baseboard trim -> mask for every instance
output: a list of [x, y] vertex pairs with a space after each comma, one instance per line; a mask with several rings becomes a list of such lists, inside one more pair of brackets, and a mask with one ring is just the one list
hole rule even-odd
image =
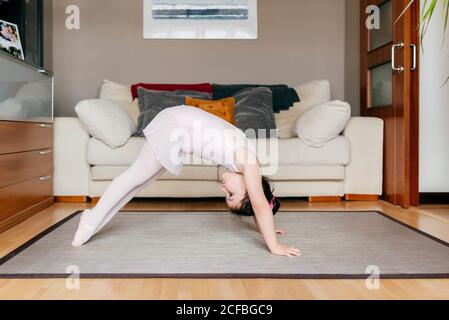
[[310, 203], [333, 203], [342, 202], [342, 197], [336, 196], [311, 196], [313, 197], [309, 197], [308, 199]]
[[377, 201], [379, 200], [379, 196], [377, 195], [359, 194], [346, 194], [345, 196], [345, 200], [348, 201]]
[[420, 204], [449, 204], [449, 193], [420, 193]]
[[[97, 204], [101, 197], [92, 197], [92, 198], [85, 196], [55, 196], [55, 202], [68, 203], [86, 203], [90, 201], [93, 205]], [[312, 203], [329, 203], [342, 202], [342, 197], [338, 196], [312, 196], [308, 197], [308, 201]], [[378, 201], [380, 196], [376, 195], [364, 195], [348, 194], [344, 196], [344, 200], [349, 201]], [[448, 200], [449, 198], [449, 194], [447, 194]]]
[[0, 222], [0, 233], [5, 231], [11, 228], [24, 221], [32, 216], [49, 207], [53, 205], [53, 203], [54, 199], [51, 197], [38, 203], [29, 208], [14, 215]]
[[85, 203], [89, 202], [89, 197], [85, 196], [55, 196], [54, 199], [55, 202], [64, 203]]

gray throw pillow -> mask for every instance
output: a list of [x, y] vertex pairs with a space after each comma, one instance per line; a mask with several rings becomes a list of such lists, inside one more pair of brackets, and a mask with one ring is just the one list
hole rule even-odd
[[193, 91], [189, 91], [181, 90], [172, 92], [148, 90], [143, 88], [139, 88], [138, 91], [140, 115], [138, 121], [138, 126], [137, 131], [133, 136], [144, 137], [143, 131], [158, 114], [165, 109], [185, 104], [185, 100], [187, 96], [194, 98], [206, 100], [212, 100], [212, 94]]
[[268, 138], [274, 138], [270, 131], [271, 130], [276, 130], [276, 125], [273, 110], [273, 99], [272, 92], [269, 88], [263, 87], [259, 87], [257, 88], [251, 88], [240, 91], [234, 95], [235, 101], [235, 112], [236, 126], [247, 134], [250, 138], [254, 138], [254, 130], [257, 138], [263, 138], [264, 136]]

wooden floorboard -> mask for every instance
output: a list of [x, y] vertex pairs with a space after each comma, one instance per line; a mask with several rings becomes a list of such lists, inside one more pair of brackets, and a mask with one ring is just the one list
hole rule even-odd
[[[80, 290], [68, 290], [64, 279], [38, 279], [36, 280], [0, 280], [0, 299], [173, 299], [266, 299], [270, 300], [283, 299], [449, 299], [449, 279], [423, 280], [381, 280], [379, 291], [367, 289], [363, 280], [310, 280], [226, 279], [221, 280], [213, 279], [93, 279], [81, 280]], [[282, 210], [287, 211], [362, 211], [377, 210], [444, 240], [449, 242], [449, 206], [427, 206], [405, 210], [381, 201], [372, 202], [310, 203], [303, 200], [284, 200]], [[4, 256], [42, 231], [76, 211], [88, 208], [91, 203], [56, 203], [51, 207], [46, 209], [11, 229], [0, 234], [0, 256]], [[219, 200], [198, 201], [192, 200], [173, 201], [137, 200], [123, 208], [128, 211], [136, 210], [143, 211], [205, 211], [226, 210], [223, 201]]]

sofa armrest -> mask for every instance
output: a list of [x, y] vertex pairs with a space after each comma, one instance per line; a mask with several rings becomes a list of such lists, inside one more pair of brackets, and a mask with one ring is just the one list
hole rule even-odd
[[383, 150], [384, 124], [382, 119], [365, 117], [353, 117], [350, 121], [343, 134], [350, 141], [351, 155], [350, 163], [345, 170], [345, 194], [366, 195], [382, 195], [383, 171]]
[[87, 145], [90, 137], [80, 122], [78, 118], [72, 117], [57, 117], [54, 123], [54, 196], [88, 196], [88, 185], [90, 170], [87, 160]]

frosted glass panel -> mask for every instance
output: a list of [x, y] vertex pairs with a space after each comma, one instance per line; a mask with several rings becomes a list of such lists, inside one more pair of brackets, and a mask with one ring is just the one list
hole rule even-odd
[[393, 75], [390, 62], [376, 67], [370, 70], [371, 82], [371, 107], [380, 107], [391, 106], [393, 101], [392, 94], [392, 83]]
[[370, 31], [370, 50], [373, 50], [389, 43], [392, 41], [393, 11], [393, 6], [391, 0], [386, 2], [380, 6], [380, 29], [374, 29]]
[[12, 57], [4, 53], [0, 52], [0, 120], [36, 122], [53, 122], [53, 77], [51, 73], [41, 71], [26, 63]]

